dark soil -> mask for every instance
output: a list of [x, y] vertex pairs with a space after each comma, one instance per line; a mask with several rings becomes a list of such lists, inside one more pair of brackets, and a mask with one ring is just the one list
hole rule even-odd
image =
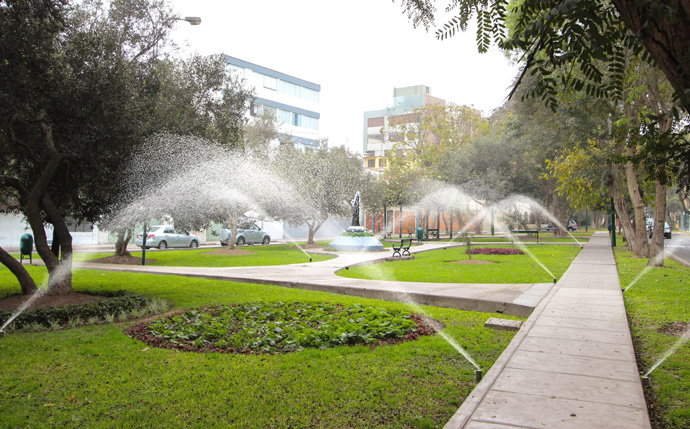
[[474, 259], [467, 259], [469, 260], [449, 261], [447, 262], [462, 264], [491, 264], [496, 263], [496, 262]]
[[[75, 304], [83, 304], [91, 302], [104, 300], [108, 298], [101, 296], [90, 295], [75, 293], [71, 293], [64, 295], [45, 295], [35, 300], [29, 307], [31, 310], [44, 307], [56, 307]], [[22, 295], [16, 295], [0, 300], [0, 310], [7, 310], [12, 311], [17, 309], [30, 297]]]
[[[141, 257], [133, 256], [116, 256], [115, 255], [106, 257], [87, 261], [85, 262], [98, 263], [108, 264], [127, 265], [141, 265]], [[146, 259], [146, 264], [153, 263], [157, 260], [150, 259]]]
[[674, 321], [658, 329], [659, 333], [666, 335], [690, 338], [690, 333], [689, 329], [690, 327], [690, 323], [686, 322], [678, 321]]

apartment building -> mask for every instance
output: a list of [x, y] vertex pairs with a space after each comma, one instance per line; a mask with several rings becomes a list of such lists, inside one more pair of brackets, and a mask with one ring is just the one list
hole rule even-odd
[[363, 156], [366, 167], [371, 170], [380, 172], [385, 169], [385, 157], [387, 152], [392, 149], [398, 135], [395, 130], [395, 125], [412, 124], [419, 123], [419, 114], [414, 111], [426, 105], [436, 104], [445, 105], [445, 100], [431, 96], [431, 88], [425, 85], [417, 85], [406, 87], [394, 88], [392, 105], [383, 109], [364, 112], [363, 123]]
[[250, 109], [249, 115], [256, 116], [268, 111], [275, 115], [279, 123], [279, 144], [283, 143], [289, 139], [300, 150], [311, 150], [318, 147], [320, 114], [319, 107], [320, 85], [315, 83], [227, 55], [223, 55], [227, 65], [227, 70], [244, 80], [247, 86], [254, 88], [256, 97]]

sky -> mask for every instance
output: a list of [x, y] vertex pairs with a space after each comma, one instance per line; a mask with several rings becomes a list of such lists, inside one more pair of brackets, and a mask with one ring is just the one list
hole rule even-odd
[[363, 112], [392, 106], [394, 87], [425, 85], [431, 87], [431, 95], [456, 104], [472, 105], [486, 114], [504, 103], [518, 69], [496, 47], [484, 55], [477, 52], [475, 31], [471, 29], [448, 40], [436, 40], [433, 30], [415, 29], [403, 11], [399, 0], [352, 0], [345, 2], [317, 0], [172, 0], [173, 8], [182, 16], [199, 16], [202, 22], [196, 27], [180, 20], [171, 36], [183, 49], [182, 53], [225, 54], [316, 83], [321, 85], [319, 130], [322, 137], [328, 137], [330, 145], [345, 145], [352, 150], [361, 153]]

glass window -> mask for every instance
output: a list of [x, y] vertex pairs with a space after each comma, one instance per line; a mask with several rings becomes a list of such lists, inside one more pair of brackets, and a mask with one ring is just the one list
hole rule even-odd
[[284, 81], [280, 80], [279, 83], [279, 92], [296, 97], [301, 97], [301, 86], [293, 84], [289, 82]]
[[301, 126], [302, 115], [297, 113], [293, 113], [293, 116], [292, 125], [297, 126]]
[[379, 165], [378, 166], [382, 168], [385, 167], [385, 159], [383, 158], [379, 158], [378, 163]]
[[284, 110], [279, 109], [278, 112], [278, 120], [283, 123], [287, 124], [291, 124], [292, 122], [292, 112]]
[[301, 90], [302, 98], [310, 101], [319, 102], [319, 92], [302, 86]]
[[375, 166], [375, 159], [369, 159], [367, 162], [367, 166], [370, 168], [374, 168]]
[[279, 89], [278, 88], [278, 79], [276, 78], [264, 75], [263, 84], [264, 87], [268, 89], [275, 90]]
[[318, 130], [318, 125], [319, 119], [308, 116], [302, 116], [302, 126], [313, 130]]

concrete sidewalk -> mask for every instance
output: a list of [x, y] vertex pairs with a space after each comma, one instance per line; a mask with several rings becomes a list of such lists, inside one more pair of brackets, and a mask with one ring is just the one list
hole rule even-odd
[[446, 426], [450, 428], [651, 428], [630, 334], [615, 262], [607, 233], [597, 231], [558, 283], [537, 307], [510, 344]]
[[[339, 253], [336, 258], [320, 262], [274, 266], [244, 267], [181, 267], [121, 265], [88, 263], [75, 263], [75, 267], [101, 270], [180, 275], [243, 282], [266, 284], [336, 293], [371, 298], [446, 307], [475, 311], [495, 312], [527, 317], [554, 285], [550, 283], [526, 284], [486, 284], [430, 283], [365, 280], [342, 277], [337, 275], [337, 271], [358, 265], [379, 262], [390, 256], [390, 251], [366, 253]], [[412, 254], [435, 249], [464, 246], [457, 243], [434, 242], [415, 246], [411, 249]]]

